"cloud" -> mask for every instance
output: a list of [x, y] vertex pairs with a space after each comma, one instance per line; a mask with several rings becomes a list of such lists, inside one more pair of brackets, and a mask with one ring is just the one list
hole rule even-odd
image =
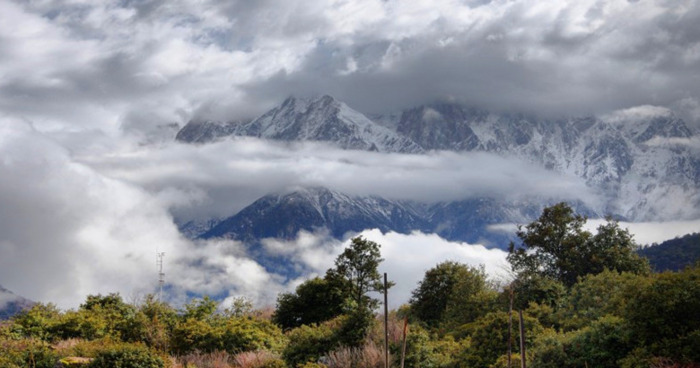
[[176, 143], [104, 156], [81, 157], [80, 161], [108, 176], [127, 181], [174, 200], [172, 208], [183, 217], [212, 216], [231, 216], [256, 199], [271, 192], [285, 191], [298, 186], [322, 186], [353, 195], [375, 195], [395, 199], [432, 202], [496, 196], [515, 199], [534, 196], [559, 200], [580, 200], [594, 207], [599, 205], [596, 194], [589, 189], [581, 179], [548, 171], [516, 158], [505, 158], [494, 154], [474, 153], [434, 152], [425, 155], [395, 154], [343, 150], [319, 143], [286, 143], [265, 141], [253, 138], [234, 138], [206, 145], [187, 145]]
[[424, 234], [416, 231], [410, 234], [402, 234], [391, 232], [384, 234], [375, 229], [362, 232], [362, 236], [381, 245], [381, 254], [385, 260], [379, 267], [380, 272], [386, 272], [389, 280], [396, 282], [396, 286], [390, 290], [390, 308], [396, 308], [410, 300], [411, 292], [423, 278], [426, 271], [440, 263], [448, 260], [463, 263], [472, 266], [484, 266], [487, 275], [494, 281], [503, 281], [508, 279], [508, 265], [505, 260], [506, 252], [499, 249], [488, 249], [480, 245], [473, 245], [465, 243], [447, 241], [434, 234]]
[[[156, 284], [155, 250], [166, 251], [168, 281], [175, 295], [182, 298], [195, 288], [214, 293], [247, 293], [260, 303], [270, 302], [278, 290], [287, 290], [300, 280], [284, 280], [250, 259], [240, 244], [208, 242], [195, 244], [181, 238], [173, 224], [171, 213], [184, 216], [229, 215], [265, 193], [298, 185], [323, 185], [353, 194], [435, 201], [487, 195], [542, 195], [596, 202], [595, 196], [579, 180], [487, 154], [434, 153], [422, 156], [343, 151], [319, 144], [285, 145], [242, 138], [199, 147], [167, 143], [154, 137], [172, 135], [175, 123], [181, 126], [194, 116], [228, 120], [255, 116], [289, 95], [331, 94], [363, 112], [385, 112], [445, 98], [488, 109], [532, 112], [543, 115], [596, 114], [648, 105], [671, 109], [698, 125], [700, 4], [690, 0], [673, 2], [496, 0], [492, 1], [265, 1], [175, 0], [166, 2], [108, 0], [85, 2], [0, 0], [0, 194], [0, 283], [28, 298], [74, 307], [88, 293], [120, 291], [124, 295], [152, 291]], [[333, 253], [320, 238], [299, 239], [300, 253], [292, 253], [302, 269], [315, 273]], [[437, 244], [441, 241], [418, 234], [411, 237]], [[658, 144], [696, 144], [696, 142], [654, 142]]]
[[[643, 246], [655, 243], [660, 243], [673, 238], [697, 232], [700, 227], [700, 220], [692, 221], [679, 221], [657, 222], [619, 222], [620, 228], [628, 229], [630, 233], [634, 235], [634, 239], [638, 244]], [[596, 231], [597, 227], [605, 223], [603, 219], [594, 219], [587, 222], [586, 229], [592, 232]]]
[[75, 3], [57, 1], [25, 2], [3, 0], [0, 18], [0, 107], [7, 113], [31, 119], [41, 131], [99, 129], [115, 135], [123, 125], [132, 131], [142, 126], [145, 131], [165, 123], [185, 123], [193, 116], [227, 119], [255, 116], [290, 94], [303, 95], [331, 94], [363, 112], [388, 112], [441, 99], [451, 99], [487, 109], [530, 112], [543, 115], [597, 114], [642, 105], [658, 105], [682, 110], [700, 98], [698, 79], [700, 5], [693, 1], [667, 2], [519, 0], [469, 1], [319, 1], [252, 2], [174, 0], [169, 2], [109, 0]]

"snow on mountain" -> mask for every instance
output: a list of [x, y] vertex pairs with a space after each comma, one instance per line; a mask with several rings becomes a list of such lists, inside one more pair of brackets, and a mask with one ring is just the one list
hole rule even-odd
[[423, 229], [427, 227], [420, 207], [409, 202], [392, 201], [373, 196], [363, 197], [350, 196], [324, 188], [315, 187], [299, 189], [290, 193], [272, 194], [262, 197], [235, 215], [226, 219], [198, 237], [205, 238], [221, 237], [250, 242], [265, 238], [293, 239], [301, 229], [312, 232], [321, 229], [328, 229], [333, 236], [340, 238], [348, 232], [360, 231], [371, 228], [378, 228], [384, 231], [410, 232], [415, 229]]
[[176, 139], [185, 142], [192, 143], [196, 142], [201, 143], [228, 135], [239, 136], [247, 136], [286, 141], [312, 141], [331, 142], [345, 149], [413, 153], [422, 151], [418, 145], [385, 127], [375, 123], [362, 114], [329, 96], [325, 96], [312, 100], [299, 99], [290, 97], [277, 107], [248, 123], [224, 123], [208, 121], [203, 123], [188, 122]]
[[426, 150], [484, 151], [524, 159], [548, 169], [581, 177], [592, 187], [604, 194], [609, 205], [603, 212], [620, 215], [631, 220], [687, 219], [696, 218], [700, 207], [700, 157], [689, 147], [674, 142], [696, 136], [683, 121], [667, 111], [653, 111], [648, 115], [623, 118], [613, 116], [576, 118], [554, 121], [542, 121], [520, 115], [499, 115], [452, 104], [437, 104], [404, 111], [397, 124], [397, 131], [409, 137]]
[[[219, 123], [215, 122], [189, 123], [177, 136], [183, 142], [206, 142], [229, 135], [248, 136], [287, 141], [323, 141], [348, 149], [388, 152], [419, 153], [435, 150], [490, 152], [504, 157], [515, 157], [554, 171], [583, 178], [592, 189], [600, 194], [606, 207], [594, 210], [575, 203], [579, 212], [595, 217], [609, 214], [632, 221], [686, 220], [700, 218], [700, 156], [689, 142], [698, 141], [700, 133], [695, 132], [669, 110], [652, 107], [641, 107], [597, 117], [575, 117], [556, 120], [544, 120], [517, 114], [498, 114], [451, 103], [439, 103], [417, 107], [396, 113], [369, 118], [328, 96], [310, 100], [289, 98], [282, 104], [250, 122]], [[266, 237], [294, 238], [299, 230], [328, 229], [333, 236], [340, 237], [346, 232], [374, 228], [404, 232], [415, 230], [436, 233], [448, 239], [502, 246], [513, 234], [499, 234], [493, 231], [493, 225], [503, 223], [526, 223], [537, 217], [544, 206], [552, 204], [552, 199], [530, 198], [514, 201], [492, 198], [476, 198], [448, 203], [426, 204], [392, 201], [376, 197], [353, 197], [321, 188], [312, 188], [284, 194], [267, 195], [227, 220], [206, 224], [209, 230], [199, 235], [206, 238], [222, 236], [251, 242]], [[202, 230], [193, 225], [191, 236]]]

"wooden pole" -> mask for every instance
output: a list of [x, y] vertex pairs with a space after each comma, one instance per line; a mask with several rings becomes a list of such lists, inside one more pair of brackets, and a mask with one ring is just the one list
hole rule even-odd
[[403, 337], [402, 347], [401, 358], [401, 368], [404, 368], [405, 357], [406, 353], [407, 340], [408, 324], [408, 320], [407, 316], [404, 320]]
[[522, 310], [519, 310], [519, 314], [520, 342], [521, 368], [527, 368], [526, 365], [526, 360], [525, 341], [525, 337], [524, 322], [523, 317]]
[[509, 294], [510, 298], [509, 311], [508, 334], [508, 339], [507, 360], [507, 367], [512, 368], [512, 319], [513, 303], [514, 295], [512, 283], [509, 287]]
[[388, 329], [388, 292], [387, 273], [384, 273], [384, 317], [385, 339], [385, 368], [389, 368], [389, 352]]

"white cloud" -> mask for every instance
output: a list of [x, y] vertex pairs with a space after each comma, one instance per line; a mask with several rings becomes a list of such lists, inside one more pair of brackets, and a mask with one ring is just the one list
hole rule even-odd
[[397, 283], [391, 290], [390, 308], [396, 308], [410, 299], [411, 292], [423, 278], [426, 271], [442, 262], [450, 260], [474, 266], [484, 266], [489, 277], [493, 280], [507, 280], [509, 267], [505, 259], [507, 253], [499, 249], [488, 249], [480, 245], [475, 245], [459, 242], [450, 242], [434, 234], [424, 234], [416, 231], [410, 234], [402, 234], [391, 232], [383, 234], [377, 229], [361, 232], [362, 236], [381, 245], [381, 253], [385, 261], [379, 266], [380, 272], [386, 272], [388, 279]]
[[[290, 144], [263, 141], [253, 138], [236, 138], [205, 145], [185, 145], [175, 143], [104, 156], [81, 157], [80, 161], [108, 176], [131, 182], [155, 192], [178, 193], [164, 197], [176, 199], [175, 212], [184, 212], [212, 216], [230, 216], [263, 195], [299, 186], [323, 186], [353, 195], [377, 195], [395, 199], [408, 199], [430, 202], [492, 196], [516, 198], [534, 196], [566, 200], [580, 200], [594, 207], [598, 205], [595, 194], [590, 192], [581, 179], [545, 170], [514, 158], [504, 158], [494, 154], [472, 153], [436, 152], [425, 155], [395, 154], [343, 150], [319, 143]], [[189, 193], [192, 200], [188, 203], [181, 198]]]
[[[620, 228], [627, 229], [634, 235], [634, 239], [638, 244], [643, 246], [655, 243], [660, 243], [667, 240], [692, 233], [698, 232], [700, 228], [700, 220], [692, 221], [679, 221], [657, 222], [639, 222], [635, 223], [629, 222], [619, 222]], [[585, 228], [590, 231], [595, 232], [598, 227], [606, 222], [600, 219], [589, 220]]]

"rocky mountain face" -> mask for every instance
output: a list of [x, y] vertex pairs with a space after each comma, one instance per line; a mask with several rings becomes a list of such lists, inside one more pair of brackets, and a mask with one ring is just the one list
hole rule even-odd
[[[498, 114], [449, 103], [430, 104], [371, 119], [326, 95], [314, 100], [288, 99], [282, 104], [250, 122], [219, 122], [189, 123], [178, 134], [177, 139], [183, 142], [203, 143], [229, 136], [251, 136], [274, 140], [327, 142], [346, 149], [420, 154], [433, 150], [445, 150], [461, 152], [487, 152], [506, 157], [519, 157], [547, 169], [581, 178], [604, 198], [605, 206], [591, 210], [580, 204], [578, 210], [595, 218], [608, 213], [631, 221], [695, 219], [700, 215], [700, 155], [692, 145], [700, 134], [690, 129], [683, 120], [666, 111], [650, 114], [541, 120], [518, 114]], [[373, 228], [403, 232], [418, 230], [437, 233], [448, 239], [482, 243], [504, 247], [510, 235], [499, 234], [492, 225], [503, 223], [527, 223], [539, 215], [547, 200], [535, 198], [513, 202], [495, 198], [479, 198], [448, 203], [426, 204], [392, 201], [376, 197], [353, 197], [321, 188], [312, 188], [288, 193], [265, 196], [230, 218], [209, 224], [204, 231], [192, 231], [190, 236], [232, 238], [247, 241], [268, 237], [291, 238], [299, 231], [326, 228], [335, 236], [341, 237], [345, 232]]]

